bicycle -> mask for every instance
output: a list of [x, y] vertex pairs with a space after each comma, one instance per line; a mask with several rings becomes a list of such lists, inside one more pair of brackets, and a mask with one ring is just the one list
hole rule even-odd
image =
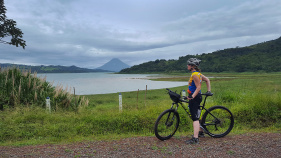
[[[220, 138], [225, 136], [230, 133], [234, 125], [234, 119], [233, 115], [230, 110], [223, 106], [214, 106], [208, 109], [205, 108], [206, 98], [214, 94], [208, 92], [200, 95], [205, 96], [204, 101], [202, 107], [200, 104], [198, 112], [200, 116], [200, 128], [207, 134], [212, 137], [216, 138]], [[183, 106], [183, 102], [188, 104], [188, 101], [182, 99], [181, 95], [174, 92], [169, 89], [167, 89], [171, 99], [173, 102], [171, 108], [166, 110], [160, 114], [155, 123], [154, 130], [156, 137], [161, 140], [167, 140], [171, 138], [176, 132], [179, 126], [180, 119], [179, 114], [177, 110], [180, 104], [191, 119], [191, 115], [188, 109]], [[205, 112], [202, 116], [202, 110], [205, 110]]]

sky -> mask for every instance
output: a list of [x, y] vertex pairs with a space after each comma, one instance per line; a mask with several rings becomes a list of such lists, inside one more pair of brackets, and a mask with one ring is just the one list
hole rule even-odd
[[14, 19], [17, 23], [17, 27], [21, 29], [24, 34], [23, 37], [27, 45], [25, 49], [22, 48], [0, 43], [0, 63], [9, 63], [31, 65], [58, 65], [71, 66], [73, 65], [85, 68], [96, 68], [104, 64], [113, 58], [118, 58], [127, 64], [131, 66], [158, 59], [177, 59], [182, 56], [206, 53], [211, 53], [215, 51], [229, 48], [242, 47], [251, 45], [279, 38], [281, 34], [281, 0], [275, 0], [164, 0], [46, 0], [4, 0], [7, 11], [6, 15], [8, 19]]

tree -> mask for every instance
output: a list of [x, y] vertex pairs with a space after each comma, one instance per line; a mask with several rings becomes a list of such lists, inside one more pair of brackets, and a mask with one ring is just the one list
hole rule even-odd
[[[11, 19], [7, 19], [5, 13], [6, 15], [6, 9], [4, 5], [4, 0], [0, 0], [0, 43], [14, 45], [17, 47], [19, 46], [23, 47], [24, 50], [26, 45], [25, 41], [21, 38], [23, 37], [23, 33], [20, 29], [16, 27], [16, 21], [15, 21]], [[9, 37], [11, 38], [10, 42], [7, 41]]]

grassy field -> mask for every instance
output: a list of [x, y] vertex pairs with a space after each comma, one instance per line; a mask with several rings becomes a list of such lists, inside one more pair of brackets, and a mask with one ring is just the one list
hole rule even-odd
[[[153, 130], [154, 124], [159, 114], [166, 109], [170, 108], [172, 102], [164, 89], [159, 90], [139, 91], [122, 93], [123, 105], [123, 111], [119, 113], [119, 97], [118, 93], [86, 96], [89, 100], [88, 106], [81, 106], [74, 111], [59, 109], [50, 113], [46, 112], [44, 108], [32, 106], [20, 106], [4, 109], [4, 111], [0, 111], [0, 145], [27, 145], [51, 143], [67, 143], [81, 141], [88, 141], [102, 139], [117, 139], [125, 137], [138, 136], [154, 136]], [[251, 132], [280, 132], [281, 126], [280, 122], [281, 116], [281, 73], [243, 73], [239, 74], [227, 73], [214, 74], [208, 73], [206, 76], [217, 78], [211, 78], [212, 91], [215, 95], [207, 99], [207, 107], [218, 105], [222, 105], [230, 109], [234, 115], [235, 119], [235, 124], [231, 134]], [[192, 122], [180, 107], [179, 111], [181, 119], [180, 127], [176, 135], [192, 135]], [[168, 77], [158, 80], [187, 81], [189, 74], [172, 74], [176, 77]], [[179, 92], [188, 88], [184, 85], [183, 87], [170, 88]], [[206, 86], [203, 84], [202, 92], [206, 92]]]

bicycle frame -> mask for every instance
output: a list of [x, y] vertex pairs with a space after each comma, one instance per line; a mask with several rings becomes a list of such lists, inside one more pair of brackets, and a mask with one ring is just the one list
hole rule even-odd
[[[188, 100], [184, 100], [180, 99], [180, 102], [177, 103], [173, 102], [171, 108], [171, 109], [175, 109], [176, 110], [176, 112], [179, 106], [180, 103], [181, 106], [190, 118], [191, 118], [191, 114], [187, 108], [186, 109], [184, 105], [183, 107], [183, 101], [185, 103], [189, 103], [189, 101]], [[203, 105], [198, 106], [200, 107], [200, 110], [202, 110], [208, 111], [205, 107], [206, 100], [208, 96], [205, 96], [204, 100]], [[202, 112], [202, 111], [201, 111], [200, 118], [201, 120]], [[174, 105], [176, 105], [176, 107], [174, 108]], [[204, 95], [206, 94], [201, 94]]]
[[[185, 103], [189, 103], [189, 101], [188, 100], [184, 100], [180, 99], [178, 103], [174, 102], [172, 104], [171, 109], [175, 109], [176, 112], [179, 106], [179, 103], [189, 117], [191, 118], [191, 114], [189, 110], [183, 106], [183, 102]], [[203, 114], [202, 112], [204, 109], [206, 113], [207, 112], [211, 115], [217, 120], [219, 119], [211, 113], [210, 113], [208, 109], [205, 108], [206, 98], [207, 100], [208, 95], [204, 94], [200, 94], [205, 96], [204, 100], [203, 105], [199, 105], [199, 109], [201, 110], [199, 121], [200, 119], [201, 120], [202, 114]], [[205, 133], [210, 133], [208, 132], [202, 127], [201, 122], [201, 121], [200, 121], [200, 128], [204, 130]], [[176, 105], [176, 107], [173, 106]]]

